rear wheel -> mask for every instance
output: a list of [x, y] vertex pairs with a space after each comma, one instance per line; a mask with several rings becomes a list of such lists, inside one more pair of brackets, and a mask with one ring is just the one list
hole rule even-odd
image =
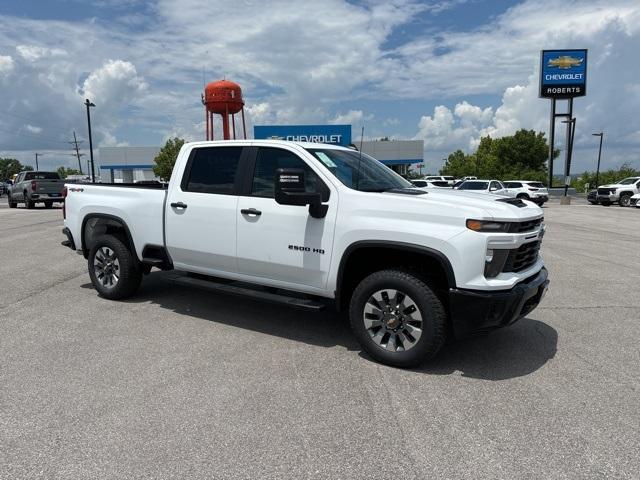
[[24, 198], [25, 208], [29, 209], [33, 209], [35, 206], [35, 202], [34, 202], [31, 200], [26, 192], [23, 193]]
[[91, 280], [95, 288], [102, 297], [115, 300], [127, 298], [135, 293], [141, 283], [142, 273], [138, 265], [137, 260], [127, 246], [117, 237], [110, 235], [103, 235], [96, 239], [95, 243], [90, 251], [88, 259], [88, 269]]
[[351, 327], [362, 348], [376, 360], [389, 365], [401, 367], [409, 367], [418, 365], [435, 356], [444, 343], [446, 335], [445, 331], [446, 315], [442, 303], [431, 289], [424, 281], [410, 273], [398, 270], [384, 270], [372, 274], [362, 280], [355, 290], [351, 299], [349, 312]]
[[8, 200], [9, 208], [17, 208], [17, 202], [13, 200], [10, 194], [8, 194]]

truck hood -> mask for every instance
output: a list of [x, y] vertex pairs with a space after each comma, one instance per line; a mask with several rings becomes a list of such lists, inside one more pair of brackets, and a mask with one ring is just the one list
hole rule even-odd
[[606, 184], [608, 185], [603, 185], [597, 188], [617, 188], [615, 189], [622, 188], [632, 188], [635, 186], [632, 184], [623, 185], [621, 184]]
[[439, 204], [449, 209], [453, 207], [458, 214], [467, 218], [488, 219], [503, 221], [520, 221], [540, 217], [543, 213], [542, 209], [532, 202], [520, 200], [506, 196], [482, 193], [473, 193], [456, 190], [441, 189], [433, 189], [422, 195], [408, 195], [397, 193], [383, 193], [384, 196], [402, 197], [409, 202], [428, 202], [432, 204]]

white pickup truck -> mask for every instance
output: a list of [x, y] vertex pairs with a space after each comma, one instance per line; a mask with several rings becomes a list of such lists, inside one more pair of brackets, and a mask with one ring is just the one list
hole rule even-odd
[[542, 211], [535, 204], [518, 199], [485, 197], [458, 191], [418, 189], [370, 156], [339, 146], [267, 140], [186, 143], [179, 153], [169, 185], [71, 184], [66, 187], [64, 243], [87, 259], [90, 277], [100, 296], [118, 300], [132, 295], [152, 267], [182, 272], [169, 274], [176, 283], [228, 293], [245, 295], [306, 310], [318, 310], [328, 303], [348, 311], [351, 327], [363, 349], [380, 362], [408, 368], [435, 356], [448, 336], [462, 337], [508, 325], [532, 311], [539, 303], [548, 285], [547, 272], [538, 253], [544, 230]]

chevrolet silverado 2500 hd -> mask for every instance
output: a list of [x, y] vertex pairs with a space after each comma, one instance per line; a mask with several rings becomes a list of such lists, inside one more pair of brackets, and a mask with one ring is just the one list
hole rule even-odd
[[169, 185], [71, 184], [66, 186], [64, 244], [85, 256], [93, 285], [100, 295], [113, 300], [132, 296], [151, 267], [188, 273], [173, 276], [178, 283], [236, 294], [244, 294], [309, 310], [319, 309], [330, 298], [338, 308], [348, 310], [352, 329], [363, 349], [380, 362], [404, 367], [418, 364], [436, 355], [448, 335], [460, 337], [509, 325], [537, 307], [548, 285], [547, 273], [539, 253], [544, 227], [541, 209], [529, 201], [439, 189], [421, 191], [378, 161], [362, 153], [338, 146], [270, 140], [194, 142], [181, 147]]

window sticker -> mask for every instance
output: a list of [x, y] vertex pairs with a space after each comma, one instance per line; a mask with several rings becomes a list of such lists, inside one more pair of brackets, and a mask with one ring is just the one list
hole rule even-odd
[[337, 165], [323, 152], [316, 152], [317, 155], [324, 164], [329, 168], [337, 168]]

